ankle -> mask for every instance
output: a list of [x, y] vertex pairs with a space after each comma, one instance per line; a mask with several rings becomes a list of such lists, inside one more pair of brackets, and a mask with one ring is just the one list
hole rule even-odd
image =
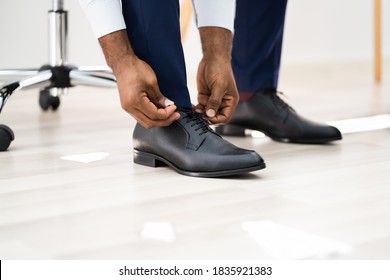
[[241, 91], [239, 92], [240, 102], [244, 102], [250, 100], [256, 93], [252, 91]]

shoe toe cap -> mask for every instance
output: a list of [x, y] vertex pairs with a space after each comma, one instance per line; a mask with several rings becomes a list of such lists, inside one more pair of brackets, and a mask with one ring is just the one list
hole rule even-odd
[[322, 125], [324, 126], [319, 126], [315, 129], [313, 131], [313, 140], [317, 140], [320, 144], [322, 142], [324, 143], [342, 139], [342, 135], [340, 131], [336, 127], [332, 126]]

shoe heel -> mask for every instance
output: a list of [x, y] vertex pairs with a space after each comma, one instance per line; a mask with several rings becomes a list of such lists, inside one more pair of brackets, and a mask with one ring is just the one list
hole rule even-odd
[[161, 161], [157, 159], [151, 154], [135, 150], [133, 152], [133, 161], [134, 163], [146, 166], [153, 167], [157, 167], [165, 165], [161, 162]]
[[226, 124], [228, 125], [225, 125], [217, 126], [216, 129], [215, 129], [218, 134], [226, 136], [231, 136], [242, 137], [246, 136], [245, 132], [245, 128], [243, 127], [232, 125]]

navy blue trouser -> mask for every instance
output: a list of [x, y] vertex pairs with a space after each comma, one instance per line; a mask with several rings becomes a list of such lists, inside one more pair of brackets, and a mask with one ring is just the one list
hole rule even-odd
[[[178, 0], [122, 0], [123, 12], [127, 28], [128, 35], [137, 56], [148, 63], [156, 73], [160, 89], [165, 96], [174, 101], [178, 108], [190, 108], [191, 104], [188, 90], [184, 57], [180, 37], [179, 13], [180, 9]], [[287, 0], [237, 0], [237, 4], [232, 55], [232, 64], [234, 73], [239, 91], [256, 91], [263, 88], [277, 88], [278, 76], [280, 64], [284, 22]]]
[[253, 92], [266, 88], [272, 88], [277, 89], [281, 55], [284, 25], [287, 0], [237, 0], [236, 15], [234, 27], [235, 30], [233, 42], [232, 57], [232, 66], [238, 90], [241, 91]]

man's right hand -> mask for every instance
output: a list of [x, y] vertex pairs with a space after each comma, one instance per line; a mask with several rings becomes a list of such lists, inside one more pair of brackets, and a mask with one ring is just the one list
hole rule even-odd
[[117, 81], [121, 104], [123, 109], [131, 115], [142, 125], [147, 128], [156, 127], [167, 126], [180, 117], [179, 113], [175, 112], [176, 107], [172, 101], [162, 95], [159, 89], [156, 75], [150, 66], [145, 62], [139, 59], [133, 52], [125, 30], [121, 30], [106, 35], [98, 39], [101, 45], [107, 62], [116, 77]]
[[122, 71], [118, 71], [116, 75], [122, 108], [131, 115], [142, 125], [147, 128], [158, 126], [167, 126], [180, 117], [179, 113], [175, 113], [176, 107], [173, 102], [164, 96], [162, 94], [159, 89], [156, 76], [154, 72], [148, 64], [134, 56], [124, 63], [124, 67]]

